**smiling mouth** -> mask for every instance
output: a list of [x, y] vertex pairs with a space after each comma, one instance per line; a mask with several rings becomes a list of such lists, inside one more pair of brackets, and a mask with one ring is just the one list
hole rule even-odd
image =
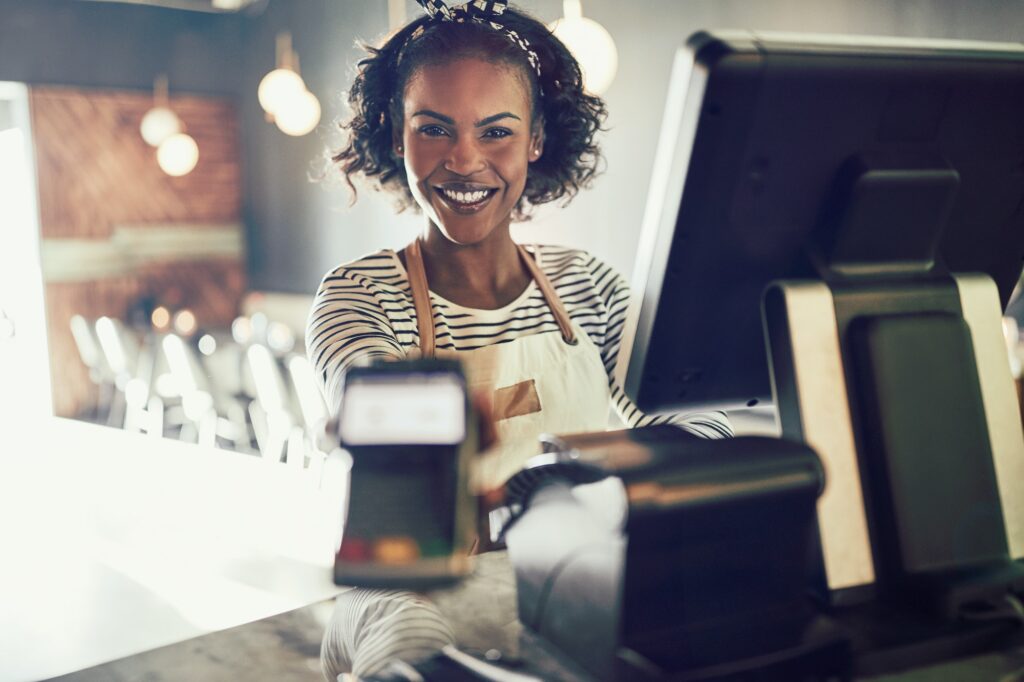
[[495, 188], [477, 187], [449, 187], [434, 187], [434, 191], [444, 202], [447, 206], [460, 213], [472, 213], [482, 208], [499, 191]]

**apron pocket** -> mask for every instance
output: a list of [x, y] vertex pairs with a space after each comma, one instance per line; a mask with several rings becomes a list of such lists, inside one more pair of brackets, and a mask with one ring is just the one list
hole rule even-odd
[[503, 387], [495, 390], [493, 396], [493, 405], [494, 417], [496, 421], [541, 412], [541, 404], [533, 378], [510, 386]]

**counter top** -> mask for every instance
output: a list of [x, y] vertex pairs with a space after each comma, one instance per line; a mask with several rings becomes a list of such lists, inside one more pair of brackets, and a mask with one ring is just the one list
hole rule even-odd
[[256, 457], [51, 417], [35, 423], [4, 424], [4, 444], [0, 450], [0, 533], [4, 555], [0, 567], [0, 681], [34, 680], [60, 675], [309, 605], [338, 593], [330, 578], [334, 539], [344, 494], [344, 474], [331, 476], [331, 485], [321, 486], [317, 472], [269, 463]]

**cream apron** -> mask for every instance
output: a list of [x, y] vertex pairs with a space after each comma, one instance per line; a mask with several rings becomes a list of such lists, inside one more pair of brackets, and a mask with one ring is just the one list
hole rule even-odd
[[[606, 430], [610, 400], [609, 382], [598, 350], [583, 329], [573, 323], [545, 274], [526, 249], [518, 245], [519, 255], [541, 291], [558, 324], [561, 333], [542, 333], [471, 351], [437, 353], [429, 292], [418, 239], [404, 250], [423, 357], [449, 356], [461, 361], [472, 391], [491, 390], [500, 443], [479, 459], [476, 485], [481, 489], [495, 487], [517, 472], [528, 458], [540, 451], [538, 436], [543, 433], [568, 433]], [[503, 553], [482, 557], [480, 569], [446, 596], [444, 592], [435, 595], [442, 607], [462, 604], [487, 600], [489, 608], [480, 610], [461, 633], [453, 633], [446, 619], [434, 604], [413, 593], [352, 589], [339, 595], [321, 647], [321, 665], [328, 680], [347, 670], [363, 675], [379, 671], [390, 660], [414, 661], [457, 641], [463, 646], [482, 647], [501, 641], [514, 648], [520, 628], [515, 617], [515, 593], [512, 569]]]
[[477, 483], [484, 488], [500, 484], [521, 468], [525, 461], [541, 451], [537, 437], [543, 433], [574, 433], [607, 429], [610, 400], [608, 378], [599, 351], [584, 330], [572, 322], [553, 286], [532, 255], [521, 244], [517, 246], [522, 261], [540, 290], [560, 329], [560, 333], [541, 333], [470, 351], [436, 351], [432, 310], [419, 241], [415, 240], [404, 250], [423, 358], [444, 355], [462, 361], [471, 391], [491, 391], [500, 444], [481, 458]]

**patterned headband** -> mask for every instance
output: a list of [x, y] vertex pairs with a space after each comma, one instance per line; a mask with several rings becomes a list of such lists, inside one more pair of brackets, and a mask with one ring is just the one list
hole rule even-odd
[[[447, 6], [443, 0], [417, 0], [432, 21], [460, 23], [472, 22], [489, 27], [503, 34], [524, 51], [531, 66], [539, 78], [541, 76], [540, 61], [536, 52], [531, 48], [528, 40], [498, 21], [508, 5], [508, 0], [475, 0], [451, 7]], [[419, 27], [408, 40], [414, 40], [423, 33], [423, 27]]]

